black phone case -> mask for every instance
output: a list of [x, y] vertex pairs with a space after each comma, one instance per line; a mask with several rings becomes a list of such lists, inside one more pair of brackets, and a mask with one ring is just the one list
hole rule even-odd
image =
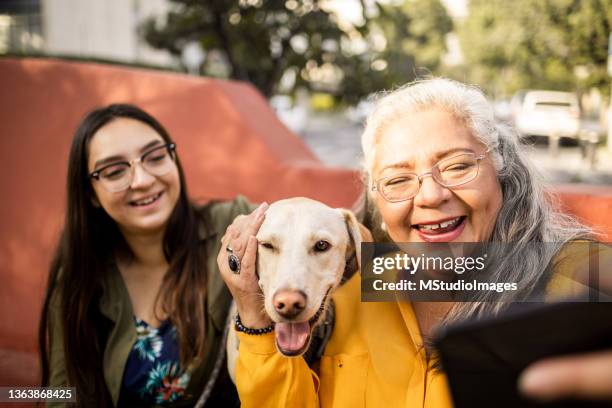
[[460, 408], [544, 407], [549, 408], [595, 408], [612, 407], [612, 402], [567, 400], [544, 403], [526, 399], [517, 392], [517, 380], [521, 372], [533, 362], [542, 358], [563, 354], [571, 354], [612, 348], [612, 303], [575, 303], [539, 304], [528, 303], [515, 305], [502, 315], [495, 318], [468, 322], [445, 329], [434, 343], [440, 354], [442, 366], [448, 377], [455, 407]]

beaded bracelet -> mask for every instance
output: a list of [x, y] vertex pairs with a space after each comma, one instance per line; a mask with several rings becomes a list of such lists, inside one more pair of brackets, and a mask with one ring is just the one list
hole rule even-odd
[[240, 318], [239, 314], [236, 314], [235, 319], [234, 317], [235, 323], [235, 330], [238, 332], [242, 332], [249, 335], [260, 335], [270, 333], [275, 329], [273, 324], [269, 326], [262, 328], [257, 329], [249, 328], [243, 325]]

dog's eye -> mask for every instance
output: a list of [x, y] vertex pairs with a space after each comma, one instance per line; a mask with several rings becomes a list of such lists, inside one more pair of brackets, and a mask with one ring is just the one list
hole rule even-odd
[[269, 243], [265, 242], [261, 243], [262, 246], [267, 249], [274, 249], [273, 245]]
[[318, 252], [322, 252], [327, 251], [330, 247], [331, 246], [328, 242], [323, 240], [318, 240], [314, 246], [314, 250]]

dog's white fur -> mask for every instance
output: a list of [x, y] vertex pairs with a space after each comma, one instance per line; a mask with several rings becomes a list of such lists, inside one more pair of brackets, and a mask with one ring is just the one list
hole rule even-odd
[[[259, 284], [263, 291], [265, 311], [274, 322], [293, 321], [299, 322], [308, 321], [317, 313], [328, 291], [331, 293], [339, 284], [345, 269], [346, 261], [354, 254], [358, 265], [360, 261], [360, 227], [352, 212], [342, 209], [333, 209], [319, 202], [305, 198], [294, 198], [279, 201], [270, 205], [257, 237], [259, 243], [257, 265]], [[304, 310], [290, 320], [278, 314], [273, 305], [272, 298], [277, 291], [287, 289], [301, 291], [306, 295], [306, 304]], [[228, 366], [231, 378], [235, 381], [235, 370], [239, 344], [235, 331], [231, 329], [228, 336], [227, 346]], [[321, 252], [314, 250], [316, 243], [321, 240], [330, 244], [329, 249]], [[229, 316], [235, 316], [236, 310], [233, 306]]]

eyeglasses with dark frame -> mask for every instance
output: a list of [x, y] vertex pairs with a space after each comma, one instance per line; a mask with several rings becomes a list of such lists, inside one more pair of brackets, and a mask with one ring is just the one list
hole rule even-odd
[[437, 163], [430, 169], [420, 175], [413, 173], [403, 173], [390, 175], [379, 179], [375, 181], [371, 188], [372, 191], [378, 191], [385, 200], [389, 202], [400, 202], [409, 200], [415, 197], [420, 190], [424, 178], [430, 176], [440, 185], [447, 188], [457, 187], [473, 180], [478, 176], [479, 170], [479, 162], [485, 158], [487, 152], [480, 155], [473, 153], [462, 153], [442, 160]]
[[174, 164], [176, 145], [175, 143], [168, 143], [156, 147], [144, 153], [141, 157], [133, 159], [130, 161], [121, 161], [110, 163], [91, 172], [88, 176], [89, 179], [99, 181], [106, 190], [110, 192], [119, 192], [125, 190], [131, 185], [134, 173], [133, 170], [136, 163], [140, 163], [149, 174], [157, 176], [161, 176], [169, 172]]

